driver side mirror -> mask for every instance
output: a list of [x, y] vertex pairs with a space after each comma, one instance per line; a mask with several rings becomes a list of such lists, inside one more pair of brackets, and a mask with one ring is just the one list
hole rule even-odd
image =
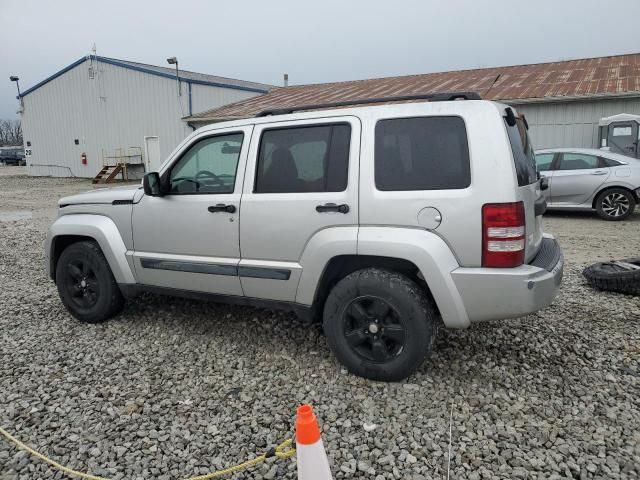
[[549, 181], [547, 177], [542, 176], [540, 179], [540, 189], [543, 191], [548, 189], [549, 187]]
[[161, 187], [160, 175], [156, 172], [151, 172], [144, 175], [143, 179], [143, 183], [144, 193], [149, 196], [162, 196], [163, 194]]

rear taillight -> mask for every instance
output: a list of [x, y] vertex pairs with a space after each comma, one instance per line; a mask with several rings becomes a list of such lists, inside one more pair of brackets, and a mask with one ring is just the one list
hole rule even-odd
[[525, 252], [525, 215], [523, 201], [513, 203], [507, 203], [485, 204], [482, 209], [483, 247], [482, 256], [482, 266], [503, 268], [516, 267], [524, 264]]

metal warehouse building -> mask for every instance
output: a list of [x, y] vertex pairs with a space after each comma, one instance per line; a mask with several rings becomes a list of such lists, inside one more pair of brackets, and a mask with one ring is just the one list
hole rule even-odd
[[538, 64], [491, 68], [344, 82], [275, 88], [268, 94], [193, 115], [186, 120], [193, 126], [255, 115], [261, 110], [378, 97], [397, 96], [435, 92], [477, 91], [486, 99], [498, 100], [516, 107], [527, 118], [536, 148], [565, 147], [598, 147], [598, 122], [600, 118], [622, 113], [640, 114], [640, 54], [633, 54]]
[[268, 92], [272, 86], [180, 70], [178, 82], [174, 69], [91, 55], [82, 58], [22, 93], [22, 125], [29, 172], [33, 175], [95, 177], [105, 164], [128, 163], [131, 176], [139, 176], [143, 169], [155, 169], [192, 129], [181, 119], [193, 113], [250, 98]]

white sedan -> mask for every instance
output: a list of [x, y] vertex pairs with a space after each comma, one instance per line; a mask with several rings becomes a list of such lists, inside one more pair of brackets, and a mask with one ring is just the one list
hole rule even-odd
[[542, 149], [535, 152], [537, 168], [541, 176], [547, 178], [548, 188], [544, 191], [548, 209], [570, 209], [595, 210], [602, 219], [609, 220], [623, 220], [631, 215], [640, 198], [640, 160], [604, 150], [573, 148]]

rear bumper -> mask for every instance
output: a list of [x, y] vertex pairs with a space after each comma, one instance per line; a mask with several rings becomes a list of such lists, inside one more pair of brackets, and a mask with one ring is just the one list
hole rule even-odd
[[549, 305], [554, 300], [562, 280], [564, 261], [559, 244], [551, 235], [544, 235], [543, 245], [540, 251], [530, 264], [508, 269], [484, 268], [459, 268], [453, 271], [451, 275], [459, 292], [470, 321], [474, 322], [519, 317], [535, 312]]

